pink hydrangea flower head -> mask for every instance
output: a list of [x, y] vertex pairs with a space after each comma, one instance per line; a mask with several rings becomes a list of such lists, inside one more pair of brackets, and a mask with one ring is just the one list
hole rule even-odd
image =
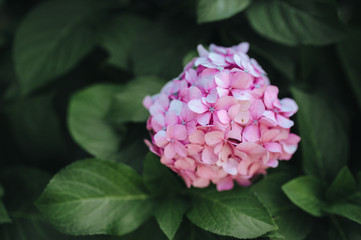
[[222, 191], [232, 189], [235, 182], [242, 186], [250, 186], [255, 176], [266, 174], [266, 168], [276, 168], [280, 160], [289, 160], [297, 149], [300, 137], [289, 131], [294, 122], [289, 118], [299, 110], [296, 102], [290, 98], [278, 99], [278, 88], [270, 84], [267, 74], [258, 63], [247, 55], [249, 43], [240, 43], [239, 45], [227, 48], [211, 44], [209, 50], [200, 45], [197, 49], [200, 56], [188, 63], [178, 78], [172, 80], [165, 85], [159, 94], [145, 97], [143, 104], [151, 113], [146, 125], [151, 137], [151, 141], [145, 141], [150, 150], [161, 157], [161, 162], [179, 174], [184, 180], [187, 186], [203, 188], [212, 183], [217, 185], [217, 190]]

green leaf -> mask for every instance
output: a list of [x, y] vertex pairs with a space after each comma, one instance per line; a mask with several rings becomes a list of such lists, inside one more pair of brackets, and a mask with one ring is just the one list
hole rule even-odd
[[183, 215], [186, 211], [188, 209], [188, 205], [186, 201], [179, 196], [173, 196], [175, 197], [165, 198], [158, 200], [154, 211], [154, 215], [160, 227], [165, 234], [169, 239], [173, 239], [183, 219]]
[[150, 197], [146, 192], [143, 183], [142, 178], [138, 175], [129, 167], [123, 164], [108, 161], [93, 159], [78, 161], [68, 166], [53, 177], [36, 204], [46, 218], [60, 230], [68, 234], [77, 235], [107, 234], [122, 235], [131, 232], [140, 226], [150, 215], [152, 204]]
[[333, 4], [324, 2], [293, 0], [258, 0], [260, 1], [255, 1], [246, 13], [248, 20], [253, 28], [261, 35], [271, 40], [284, 44], [292, 46], [300, 44], [311, 44], [320, 45], [329, 44], [339, 40], [344, 36], [344, 26], [338, 18], [336, 9]]
[[330, 204], [325, 207], [325, 211], [332, 214], [336, 214], [347, 218], [360, 224], [361, 224], [361, 192], [358, 192], [353, 195], [347, 199]]
[[2, 196], [4, 195], [4, 191], [1, 185], [0, 186], [0, 224], [5, 223], [10, 223], [11, 221], [11, 219], [9, 217], [5, 207], [2, 201], [1, 200]]
[[326, 194], [326, 198], [329, 200], [336, 200], [348, 197], [349, 196], [356, 191], [357, 187], [356, 180], [350, 171], [347, 166], [346, 166], [341, 169], [339, 173], [334, 180], [331, 185], [327, 190]]
[[352, 240], [361, 239], [361, 230], [360, 225], [354, 222], [350, 221], [346, 219], [337, 218], [333, 216], [331, 218], [333, 225], [330, 226], [329, 233], [329, 240]]
[[133, 15], [122, 14], [122, 15], [114, 17], [105, 22], [98, 26], [98, 44], [103, 47], [108, 51], [109, 55], [108, 63], [112, 65], [116, 66], [122, 69], [128, 69], [131, 67], [130, 61], [130, 57], [132, 49], [137, 38], [146, 28], [150, 26], [147, 20], [137, 16]]
[[145, 184], [149, 191], [157, 195], [164, 195], [164, 193], [177, 194], [182, 190], [182, 186], [179, 180], [175, 176], [171, 169], [160, 163], [160, 158], [151, 152], [148, 152], [144, 160], [144, 168], [143, 175]]
[[347, 135], [340, 117], [338, 114], [337, 107], [332, 105], [332, 103], [320, 95], [311, 94], [295, 88], [290, 89], [294, 97], [299, 106], [299, 111], [297, 114], [297, 122], [300, 130], [302, 151], [303, 155], [303, 167], [305, 172], [313, 175], [325, 180], [329, 181], [333, 180], [341, 168], [347, 163], [349, 146]]
[[[159, 22], [150, 22], [151, 26], [139, 33], [133, 45], [137, 47], [133, 47], [131, 57], [133, 67], [133, 71], [136, 76], [158, 76], [163, 78], [170, 79], [178, 76], [178, 75], [182, 70], [182, 59], [185, 54], [191, 50], [194, 50], [197, 44], [197, 34], [202, 33], [199, 30], [185, 25], [182, 19], [179, 23], [174, 21], [178, 19], [171, 19], [163, 19]], [[182, 32], [182, 37], [178, 37], [180, 32]], [[169, 22], [173, 22], [170, 26]]]
[[242, 11], [248, 7], [252, 0], [198, 0], [197, 15], [198, 23], [202, 23], [207, 22], [216, 21], [229, 18]]
[[26, 94], [44, 85], [55, 78], [65, 73], [75, 66], [81, 59], [91, 51], [94, 45], [94, 40], [91, 27], [87, 22], [94, 14], [102, 4], [97, 4], [96, 1], [80, 0], [68, 0], [64, 1], [46, 1], [35, 7], [26, 17], [21, 23], [15, 35], [14, 52], [15, 69], [19, 79], [22, 93]]
[[121, 88], [119, 85], [107, 84], [98, 84], [86, 88], [74, 94], [70, 101], [68, 113], [68, 126], [71, 134], [75, 141], [84, 149], [91, 154], [97, 157], [107, 159], [114, 159], [116, 154], [118, 151], [121, 140], [119, 135], [109, 122], [105, 119], [114, 97], [116, 93], [120, 92]]
[[138, 77], [130, 82], [122, 88], [122, 91], [116, 94], [108, 112], [107, 119], [117, 124], [121, 124], [125, 122], [145, 122], [149, 116], [149, 111], [144, 107], [142, 103], [145, 96], [149, 95], [153, 95], [159, 92], [163, 85], [164, 85], [165, 81], [155, 77]]
[[276, 227], [272, 219], [264, 206], [250, 190], [245, 188], [237, 188], [231, 191], [223, 192], [218, 192], [214, 189], [209, 188], [207, 189], [199, 189], [191, 191], [193, 202], [191, 210], [188, 212], [187, 216], [192, 223], [206, 230], [220, 235], [231, 236], [238, 238], [254, 238], [276, 229]]
[[290, 202], [282, 191], [281, 186], [290, 179], [291, 179], [292, 175], [283, 172], [279, 172], [267, 176], [252, 187], [252, 189], [256, 194], [260, 200], [270, 212], [279, 228], [275, 231], [268, 233], [267, 236], [273, 239], [280, 239], [301, 240], [305, 238], [311, 230], [313, 223], [313, 218], [303, 212]]
[[5, 116], [8, 121], [8, 127], [15, 142], [18, 151], [30, 158], [36, 159], [33, 161], [44, 161], [44, 159], [48, 162], [49, 158], [55, 158], [64, 157], [69, 151], [69, 147], [66, 142], [66, 136], [62, 127], [61, 122], [55, 109], [54, 96], [53, 94], [43, 94], [14, 101], [6, 106], [5, 111], [6, 115]]
[[150, 218], [149, 220], [136, 230], [126, 235], [120, 237], [119, 240], [141, 240], [145, 239], [150, 240], [166, 240], [168, 239], [161, 230], [158, 225], [154, 218]]
[[359, 67], [359, 63], [358, 56], [360, 56], [361, 52], [360, 48], [355, 48], [359, 43], [361, 39], [361, 32], [357, 32], [347, 39], [337, 44], [337, 48], [340, 59], [344, 69], [347, 75], [347, 79], [356, 98], [360, 108], [361, 108], [361, 80], [360, 82], [361, 74], [361, 68]]
[[323, 188], [320, 182], [315, 178], [311, 176], [302, 176], [288, 182], [281, 187], [283, 191], [292, 202], [303, 210], [314, 216], [318, 217], [323, 216], [322, 209], [324, 205], [322, 201]]

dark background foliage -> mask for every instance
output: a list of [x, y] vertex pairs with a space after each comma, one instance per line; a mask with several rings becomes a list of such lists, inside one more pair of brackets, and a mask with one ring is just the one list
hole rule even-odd
[[[358, 151], [361, 144], [361, 63], [361, 2], [357, 0], [202, 0], [195, 1], [135, 0], [65, 0], [0, 0], [0, 239], [12, 240], [25, 239], [173, 239], [232, 239], [221, 235], [237, 237], [253, 237], [265, 234], [259, 239], [361, 239], [361, 160]], [[250, 42], [250, 56], [256, 59], [268, 74], [272, 84], [279, 86], [281, 97], [294, 97], [300, 107], [293, 130], [302, 136], [300, 148], [291, 161], [283, 163], [276, 169], [272, 169], [251, 188], [245, 189], [237, 188], [225, 194], [214, 193], [213, 189], [186, 191], [182, 182], [149, 155], [143, 141], [148, 135], [145, 129], [147, 113], [140, 103], [146, 94], [155, 94], [165, 83], [178, 75], [186, 62], [196, 55], [196, 45], [201, 44], [207, 46], [211, 43], [224, 46], [235, 45], [242, 41]], [[111, 211], [93, 217], [85, 227], [78, 226], [87, 211], [75, 212], [80, 207], [91, 209], [94, 205], [59, 208], [55, 203], [61, 204], [65, 195], [73, 191], [77, 198], [90, 193], [74, 186], [82, 182], [111, 193], [119, 191], [119, 196], [146, 191], [157, 203], [142, 202], [143, 210], [132, 203], [127, 203], [134, 220], [122, 222], [126, 229], [114, 227], [116, 220], [107, 218], [111, 212], [123, 213], [118, 203], [107, 206]], [[235, 222], [238, 214], [243, 215], [248, 202], [241, 199], [246, 196], [257, 199], [266, 207], [276, 229], [264, 224], [262, 234], [242, 223], [238, 226]], [[122, 177], [132, 183], [113, 190], [107, 185], [93, 179], [100, 176], [109, 176], [109, 181], [122, 182]], [[122, 236], [70, 236], [60, 232], [76, 235], [108, 233]], [[96, 173], [94, 177], [77, 171], [83, 168]], [[123, 176], [112, 175], [108, 169], [117, 169]], [[254, 220], [251, 212], [243, 222]], [[214, 224], [205, 222], [213, 216], [216, 220]], [[221, 217], [226, 217], [232, 224], [225, 224]], [[224, 201], [227, 207], [217, 205], [217, 201]], [[77, 160], [94, 157], [103, 160]], [[239, 233], [233, 229], [249, 229]], [[65, 183], [70, 178], [74, 185]], [[51, 178], [51, 184], [42, 193]], [[156, 209], [147, 213], [147, 207]], [[136, 171], [127, 168], [124, 164], [131, 166]], [[258, 215], [266, 214], [259, 210]]]

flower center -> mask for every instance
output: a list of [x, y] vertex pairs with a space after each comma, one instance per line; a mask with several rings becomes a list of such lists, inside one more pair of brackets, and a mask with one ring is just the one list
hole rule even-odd
[[215, 110], [214, 107], [210, 107], [209, 110], [212, 114]]

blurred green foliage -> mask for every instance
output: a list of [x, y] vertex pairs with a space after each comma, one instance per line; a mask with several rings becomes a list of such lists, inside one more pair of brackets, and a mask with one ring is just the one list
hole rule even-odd
[[[230, 239], [261, 236], [259, 239], [339, 239], [346, 240], [361, 239], [361, 163], [358, 151], [361, 144], [361, 66], [359, 58], [361, 49], [361, 2], [357, 0], [186, 0], [106, 0], [0, 0], [0, 240], [85, 239], [103, 240], [120, 239]], [[250, 42], [250, 56], [256, 59], [266, 71], [272, 83], [280, 87], [280, 95], [294, 97], [299, 105], [295, 130], [302, 138], [299, 150], [288, 163], [283, 163], [248, 189], [237, 188], [227, 193], [218, 193], [213, 189], [187, 191], [183, 183], [149, 153], [143, 141], [148, 135], [145, 126], [147, 115], [141, 103], [145, 95], [156, 93], [164, 83], [178, 76], [186, 62], [193, 58], [197, 44], [235, 45], [242, 41]], [[70, 236], [61, 232], [75, 235], [96, 234], [92, 236]], [[77, 160], [94, 157], [101, 160]], [[133, 196], [144, 196], [141, 201]]]

